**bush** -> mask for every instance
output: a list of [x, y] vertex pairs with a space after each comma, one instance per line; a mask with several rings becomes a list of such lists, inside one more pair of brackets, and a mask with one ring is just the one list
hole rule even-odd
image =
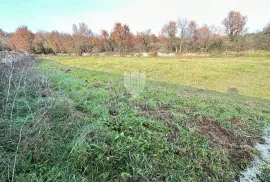
[[[34, 57], [30, 55], [18, 53], [8, 52], [0, 52], [0, 94], [1, 96], [6, 98], [7, 102], [10, 92], [18, 87], [22, 80], [28, 73], [32, 68], [32, 66], [34, 62]], [[0, 100], [4, 99], [5, 98], [0, 98]]]
[[153, 57], [157, 57], [158, 56], [158, 52], [156, 51], [149, 53], [149, 56]]

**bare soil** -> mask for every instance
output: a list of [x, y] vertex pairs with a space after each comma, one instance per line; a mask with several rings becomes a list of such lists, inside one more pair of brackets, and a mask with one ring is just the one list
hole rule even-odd
[[[236, 167], [242, 168], [243, 163], [249, 164], [248, 163], [253, 160], [253, 147], [255, 143], [259, 141], [261, 142], [264, 140], [261, 138], [253, 137], [242, 137], [231, 131], [224, 128], [216, 121], [210, 117], [199, 116], [195, 118], [194, 127], [195, 131], [201, 136], [208, 140], [210, 147], [222, 149], [227, 151], [229, 155], [231, 163]], [[236, 124], [242, 129], [246, 128], [245, 124], [234, 118], [230, 120], [231, 123]]]
[[[204, 138], [208, 141], [210, 147], [219, 149], [224, 150], [228, 153], [231, 164], [235, 167], [241, 169], [245, 166], [249, 164], [254, 158], [254, 148], [255, 143], [264, 143], [264, 139], [256, 137], [244, 137], [237, 134], [236, 133], [221, 126], [219, 122], [208, 116], [197, 115], [192, 118], [190, 123], [187, 127], [194, 130], [198, 135]], [[141, 116], [159, 118], [164, 120], [166, 126], [172, 129], [172, 133], [168, 134], [168, 139], [172, 140], [179, 137], [179, 128], [175, 127], [172, 121], [173, 115], [166, 106], [161, 109], [153, 110], [142, 109], [144, 110], [138, 114]], [[247, 125], [236, 118], [231, 118], [230, 123], [235, 126], [240, 130], [248, 131]], [[176, 112], [184, 114], [194, 113], [197, 110], [194, 108], [185, 108]]]

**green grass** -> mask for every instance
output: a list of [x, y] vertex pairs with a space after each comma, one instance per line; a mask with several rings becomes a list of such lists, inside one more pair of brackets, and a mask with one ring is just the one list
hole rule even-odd
[[[251, 148], [253, 143], [259, 141], [264, 127], [270, 122], [270, 111], [269, 91], [264, 89], [270, 85], [262, 85], [254, 80], [268, 77], [267, 70], [269, 66], [268, 55], [254, 53], [246, 57], [176, 58], [105, 58], [96, 57], [92, 58], [72, 57], [50, 57], [37, 63], [37, 74], [47, 75], [51, 94], [42, 98], [34, 96], [28, 98], [29, 106], [25, 107], [23, 93], [21, 102], [22, 112], [18, 111], [16, 126], [25, 118], [31, 119], [31, 115], [26, 113], [28, 107], [34, 111], [34, 118], [42, 112], [42, 106], [55, 102], [54, 106], [42, 121], [23, 138], [16, 168], [16, 181], [23, 181], [174, 181], [233, 181], [239, 178], [239, 172], [248, 165], [256, 151]], [[147, 74], [146, 84], [137, 97], [132, 97], [125, 86], [123, 73], [139, 69]], [[207, 81], [200, 76], [194, 86], [193, 69], [197, 66], [208, 77]], [[227, 88], [237, 87], [241, 94], [233, 93], [227, 93]], [[29, 81], [26, 93], [34, 92]], [[26, 122], [26, 128], [32, 128], [33, 120]], [[227, 75], [239, 75], [235, 79]], [[244, 79], [251, 74], [253, 79]], [[236, 85], [227, 83], [233, 80]], [[182, 68], [186, 65], [185, 74]], [[2, 177], [6, 177], [6, 173], [2, 173]], [[195, 88], [196, 86], [207, 89]], [[209, 84], [213, 81], [215, 85]]]
[[237, 57], [230, 57], [226, 56], [216, 57], [193, 57], [189, 58], [185, 57], [174, 57], [170, 58], [154, 57], [150, 58], [146, 57], [49, 57], [49, 59], [53, 59], [66, 66], [79, 67], [91, 70], [111, 73], [122, 74], [126, 72], [131, 72], [135, 69], [145, 72], [148, 80], [151, 80], [184, 85], [212, 90], [223, 92], [227, 92], [231, 88], [236, 88], [240, 94], [249, 96], [266, 98], [270, 98], [270, 76], [269, 72], [270, 68], [270, 53], [265, 52], [261, 53], [256, 52], [254, 53], [250, 53], [245, 56]]
[[[62, 159], [63, 163], [53, 162], [48, 167], [44, 174], [55, 177], [50, 180], [76, 179], [78, 181], [148, 181], [232, 181], [238, 178], [239, 171], [243, 169], [251, 160], [249, 153], [256, 152], [249, 149], [246, 153], [244, 147], [239, 150], [239, 146], [255, 142], [260, 135], [263, 128], [269, 121], [269, 100], [266, 100], [234, 94], [198, 89], [177, 84], [148, 80], [145, 88], [138, 97], [128, 97], [122, 72], [134, 70], [136, 64], [145, 71], [150, 69], [152, 63], [153, 68], [162, 63], [166, 65], [180, 64], [178, 58], [147, 58], [143, 59], [135, 58], [103, 58], [53, 57], [56, 61], [43, 61], [39, 67], [43, 70], [49, 71], [51, 80], [55, 89], [59, 91], [63, 90], [70, 103], [74, 113], [78, 113], [83, 116], [75, 118], [70, 123], [75, 133], [69, 133], [71, 139], [62, 150], [69, 155]], [[215, 60], [223, 62], [225, 58], [207, 58], [208, 63]], [[209, 122], [210, 128], [205, 127], [201, 122]], [[228, 58], [231, 63], [241, 58]], [[194, 64], [195, 60], [184, 60], [189, 64]], [[159, 80], [167, 79], [172, 75], [171, 70], [168, 77]], [[232, 144], [232, 150], [225, 146]], [[234, 117], [238, 123], [231, 122]], [[86, 69], [77, 67], [84, 65]], [[199, 57], [197, 61], [203, 61]], [[232, 136], [228, 137], [227, 132]], [[266, 93], [264, 89], [261, 93]], [[43, 175], [38, 179], [43, 179]]]

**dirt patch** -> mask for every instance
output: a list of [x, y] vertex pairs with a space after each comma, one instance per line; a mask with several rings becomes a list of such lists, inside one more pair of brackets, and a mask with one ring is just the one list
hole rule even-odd
[[100, 87], [100, 83], [94, 83], [92, 86], [95, 88], [99, 88]]
[[[229, 158], [232, 165], [236, 168], [241, 169], [251, 162], [254, 157], [253, 153], [254, 153], [253, 147], [256, 142], [263, 143], [263, 139], [256, 137], [244, 137], [237, 134], [237, 130], [230, 130], [226, 129], [220, 125], [218, 121], [215, 120], [209, 116], [208, 117], [199, 115], [193, 116], [193, 115], [189, 117], [190, 121], [186, 127], [194, 129], [197, 134], [207, 140], [210, 148], [217, 148], [225, 151], [229, 154]], [[151, 110], [143, 109], [143, 111], [139, 113], [139, 116], [147, 117], [152, 118], [159, 118], [163, 120], [166, 127], [171, 128], [172, 132], [167, 135], [169, 140], [174, 140], [180, 137], [179, 128], [174, 124], [173, 119], [173, 115], [166, 106], [155, 110]], [[232, 118], [229, 120], [232, 125], [236, 126], [239, 130], [248, 131], [248, 128], [246, 124], [236, 118]], [[190, 108], [186, 108], [180, 109], [174, 112], [187, 115], [196, 112], [196, 108]]]
[[132, 95], [128, 93], [125, 93], [124, 96], [129, 99], [132, 98]]
[[71, 73], [73, 71], [70, 69], [66, 69], [60, 68], [60, 70], [65, 72], [66, 73]]
[[247, 130], [247, 125], [236, 118], [234, 117], [235, 118], [231, 118], [230, 121], [231, 125], [235, 126], [241, 129], [242, 130]]
[[233, 94], [238, 94], [239, 92], [239, 90], [237, 88], [233, 87], [229, 88], [228, 88], [227, 92]]
[[167, 135], [168, 139], [172, 141], [180, 137], [179, 131], [179, 127], [178, 126], [174, 124], [173, 120], [174, 116], [173, 113], [183, 114], [188, 115], [192, 113], [196, 112], [196, 109], [192, 107], [187, 107], [171, 112], [169, 109], [169, 105], [164, 104], [161, 108], [152, 110], [150, 109], [141, 108], [144, 110], [140, 112], [139, 111], [138, 116], [142, 116], [148, 118], [160, 119], [165, 122], [164, 123], [165, 126], [171, 129], [171, 132]]
[[185, 107], [187, 108], [183, 108], [179, 110], [177, 110], [177, 113], [183, 114], [187, 114], [186, 115], [191, 113], [195, 113], [197, 111], [196, 108], [192, 107]]
[[[166, 118], [172, 118], [173, 116], [172, 112], [170, 112], [170, 105], [168, 104], [164, 104], [163, 106], [157, 109], [153, 109], [147, 108], [147, 106], [142, 105], [138, 105], [142, 110], [143, 111], [139, 112], [139, 116], [162, 116]], [[196, 112], [197, 111], [196, 108], [190, 107], [186, 107], [184, 108], [183, 108], [173, 111], [173, 113], [186, 114], [186, 115], [192, 113]]]
[[234, 117], [229, 120], [229, 121], [232, 126], [237, 130], [239, 130], [244, 131], [250, 135], [251, 135], [255, 136], [253, 138], [254, 144], [255, 142], [259, 143], [263, 143], [266, 142], [262, 139], [264, 138], [259, 137], [255, 137], [256, 135], [256, 131], [253, 129], [249, 127], [242, 121]]
[[168, 103], [164, 103], [160, 104], [158, 108], [154, 108], [151, 106], [147, 104], [149, 103], [145, 102], [136, 102], [138, 103], [133, 103], [133, 106], [139, 107], [141, 111], [140, 113], [139, 111], [139, 115], [144, 116], [151, 116], [151, 115], [155, 116], [156, 114], [159, 115], [158, 113], [160, 112], [163, 113], [169, 113], [169, 112], [171, 105]]
[[154, 117], [158, 116], [162, 116], [166, 118], [170, 118], [171, 117], [171, 113], [167, 110], [159, 109], [161, 110], [154, 110], [142, 111], [137, 114], [140, 116], [147, 116], [145, 117], [156, 116]]
[[[223, 149], [227, 151], [229, 155], [231, 163], [236, 167], [241, 168], [243, 164], [247, 164], [249, 162], [253, 160], [253, 155], [252, 151], [253, 151], [252, 147], [257, 140], [257, 138], [253, 138], [249, 137], [249, 138], [236, 135], [235, 133], [224, 128], [216, 121], [210, 117], [209, 117], [200, 116], [195, 118], [194, 126], [193, 127], [198, 134], [208, 140], [210, 147], [215, 148]], [[239, 123], [239, 121], [235, 118], [231, 119], [231, 123]]]
[[112, 116], [117, 116], [117, 114], [116, 110], [110, 109], [109, 109], [108, 113]]
[[73, 113], [73, 117], [77, 119], [83, 119], [87, 117], [87, 114], [83, 112], [77, 111]]

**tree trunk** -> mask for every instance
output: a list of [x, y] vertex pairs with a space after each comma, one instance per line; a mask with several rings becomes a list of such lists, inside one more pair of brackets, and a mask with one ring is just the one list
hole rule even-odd
[[180, 43], [180, 47], [179, 50], [180, 48], [179, 53], [182, 54], [182, 39]]

